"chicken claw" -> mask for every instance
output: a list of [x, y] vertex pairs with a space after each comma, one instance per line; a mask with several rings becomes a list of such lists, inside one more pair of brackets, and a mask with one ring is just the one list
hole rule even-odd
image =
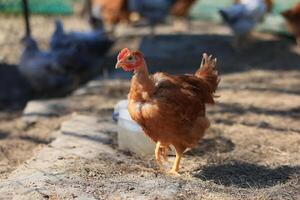
[[181, 176], [178, 172], [172, 169], [167, 173], [170, 175], [179, 177], [180, 176]]
[[183, 147], [182, 149], [178, 148], [177, 150], [176, 148], [176, 156], [174, 164], [172, 168], [168, 173], [169, 174], [177, 176], [181, 176], [180, 175], [178, 172], [180, 161], [182, 157], [182, 155], [185, 149]]

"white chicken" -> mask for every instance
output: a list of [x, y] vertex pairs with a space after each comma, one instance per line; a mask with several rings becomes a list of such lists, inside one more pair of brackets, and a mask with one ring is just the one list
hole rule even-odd
[[236, 37], [236, 39], [234, 45], [236, 47], [242, 46], [243, 42], [247, 41], [249, 35], [256, 25], [258, 23], [262, 21], [265, 15], [268, 11], [268, 8], [264, 0], [241, 0], [227, 8], [221, 9], [219, 12], [226, 24], [228, 24], [234, 33]]

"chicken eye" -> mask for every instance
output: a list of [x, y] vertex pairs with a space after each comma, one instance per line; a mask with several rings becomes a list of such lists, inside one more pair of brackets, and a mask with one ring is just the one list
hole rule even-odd
[[128, 56], [127, 59], [128, 61], [132, 61], [133, 60], [133, 56]]

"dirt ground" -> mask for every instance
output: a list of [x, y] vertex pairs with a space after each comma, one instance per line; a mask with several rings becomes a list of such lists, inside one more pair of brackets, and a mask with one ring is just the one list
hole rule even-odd
[[[81, 160], [76, 164], [86, 166], [84, 170], [69, 169], [88, 181], [93, 187], [93, 194], [104, 199], [115, 190], [121, 190], [120, 198], [125, 199], [127, 193], [141, 193], [147, 195], [151, 189], [151, 184], [164, 184], [171, 181], [179, 190], [176, 199], [300, 199], [300, 58], [300, 54], [292, 40], [268, 34], [255, 33], [255, 40], [250, 47], [241, 51], [234, 51], [229, 44], [232, 39], [225, 26], [199, 22], [194, 24], [190, 33], [174, 34], [170, 26], [158, 26], [158, 34], [153, 38], [145, 37], [135, 29], [123, 31], [123, 37], [118, 39], [112, 51], [107, 57], [106, 66], [113, 66], [117, 50], [125, 46], [139, 49], [144, 52], [149, 63], [150, 71], [167, 71], [173, 73], [193, 72], [199, 65], [203, 51], [218, 56], [220, 73], [222, 78], [217, 104], [208, 108], [208, 116], [211, 120], [212, 126], [197, 148], [185, 154], [182, 163], [179, 178], [172, 178], [158, 171], [152, 156], [146, 158], [124, 152], [118, 151], [125, 159], [111, 158], [101, 154], [96, 162]], [[129, 87], [128, 80], [111, 80], [92, 88], [85, 94], [65, 97], [69, 100], [70, 111], [60, 116], [42, 120], [30, 125], [24, 123], [21, 118], [22, 109], [6, 109], [0, 113], [0, 179], [4, 179], [16, 168], [55, 138], [51, 133], [60, 127], [61, 122], [69, 118], [73, 112], [96, 116], [109, 121], [114, 104], [119, 100], [125, 98]], [[22, 27], [20, 18], [10, 17], [5, 18], [0, 17], [0, 23], [3, 27], [0, 36], [0, 53], [4, 62], [15, 64], [20, 50], [19, 39], [22, 35]], [[33, 33], [45, 48], [47, 39], [51, 35], [52, 18], [36, 17], [32, 19], [34, 26]], [[68, 29], [85, 29], [82, 20], [75, 18], [64, 18]], [[124, 78], [131, 76], [120, 72], [111, 72], [110, 77]], [[105, 130], [112, 139], [112, 147], [116, 148], [116, 133]], [[45, 23], [50, 25], [48, 30], [42, 28]], [[120, 178], [118, 174], [127, 174]], [[170, 167], [171, 163], [165, 164]]]

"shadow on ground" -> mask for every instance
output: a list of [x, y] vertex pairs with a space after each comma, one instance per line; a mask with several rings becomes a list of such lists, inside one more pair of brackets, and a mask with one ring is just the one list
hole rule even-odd
[[186, 153], [187, 155], [198, 156], [202, 156], [206, 154], [209, 154], [214, 153], [212, 154], [219, 153], [225, 153], [233, 151], [235, 147], [235, 144], [229, 139], [222, 136], [217, 136], [213, 138], [203, 138], [197, 146]]
[[283, 109], [277, 110], [265, 108], [261, 108], [254, 106], [247, 107], [243, 107], [242, 105], [234, 103], [218, 103], [218, 107], [221, 108], [215, 111], [211, 111], [209, 112], [213, 114], [216, 113], [229, 113], [236, 114], [240, 115], [248, 113], [251, 113], [259, 115], [263, 114], [268, 115], [276, 116], [287, 117], [295, 119], [298, 119], [300, 116], [300, 107], [296, 107], [288, 109]]
[[31, 142], [37, 144], [49, 144], [54, 140], [53, 138], [47, 139], [35, 137], [33, 136], [26, 135], [18, 137], [22, 140], [30, 141]]
[[[239, 116], [249, 114], [261, 115], [274, 116], [285, 118], [297, 119], [300, 118], [300, 107], [298, 106], [287, 109], [277, 109], [277, 110], [266, 108], [262, 108], [254, 106], [245, 107], [240, 104], [234, 103], [222, 103], [220, 102], [216, 105], [217, 109], [209, 111], [209, 114], [227, 114]], [[228, 118], [216, 117], [213, 122], [231, 126], [237, 123], [239, 123], [245, 126], [252, 127], [269, 130], [281, 132], [294, 131], [292, 132], [300, 133], [300, 129], [296, 128], [284, 127], [276, 126], [276, 124], [272, 124], [265, 121], [263, 121], [257, 120], [256, 123], [251, 122], [247, 121], [241, 121], [237, 122], [236, 120]]]
[[263, 188], [270, 187], [287, 182], [291, 176], [296, 175], [300, 175], [300, 166], [290, 167], [292, 166], [281, 166], [277, 168], [271, 168], [264, 166], [244, 162], [236, 161], [231, 161], [233, 162], [222, 164], [217, 164], [204, 167], [192, 172], [193, 176], [200, 179], [204, 181], [211, 180], [215, 183], [219, 185], [223, 185], [227, 187], [232, 186], [242, 188]]
[[[249, 47], [241, 51], [235, 51], [231, 46], [232, 37], [223, 35], [164, 35], [151, 38], [144, 37], [140, 45], [140, 50], [149, 58], [149, 66], [153, 66], [157, 67], [157, 70], [163, 70], [166, 66], [171, 72], [175, 69], [184, 71], [193, 69], [192, 72], [199, 66], [203, 52], [206, 52], [217, 57], [219, 61], [219, 68], [222, 74], [248, 70], [251, 69], [271, 69], [269, 70], [282, 69], [286, 70], [295, 69], [300, 69], [300, 56], [292, 50], [295, 44], [285, 38], [268, 40], [257, 40]], [[162, 58], [162, 62], [159, 58]]]
[[[300, 134], [300, 129], [294, 128], [288, 128], [276, 127], [273, 125], [267, 122], [263, 121], [257, 121], [256, 123], [245, 121], [241, 121], [243, 122], [238, 122], [239, 123], [245, 126], [252, 127], [254, 127], [262, 129], [275, 131], [282, 132], [292, 131]], [[231, 126], [232, 125], [236, 124], [237, 122], [237, 121], [228, 119], [218, 118], [214, 120], [215, 123], [219, 123]]]
[[0, 140], [3, 139], [7, 138], [9, 135], [9, 133], [7, 132], [0, 131]]
[[[277, 88], [269, 86], [267, 87], [269, 88], [262, 88], [253, 86], [245, 85], [231, 85], [229, 86], [223, 86], [219, 89], [226, 89], [239, 90], [244, 89], [242, 90], [247, 90], [255, 92], [273, 92], [282, 94], [295, 95], [300, 95], [300, 88], [285, 89], [281, 88]], [[299, 68], [300, 70], [300, 67]]]
[[102, 144], [111, 144], [111, 140], [107, 138], [104, 138], [100, 136], [93, 136], [85, 135], [81, 135], [75, 132], [69, 132], [63, 131], [62, 134], [69, 136], [71, 136], [84, 139], [89, 140], [90, 140], [101, 143]]

